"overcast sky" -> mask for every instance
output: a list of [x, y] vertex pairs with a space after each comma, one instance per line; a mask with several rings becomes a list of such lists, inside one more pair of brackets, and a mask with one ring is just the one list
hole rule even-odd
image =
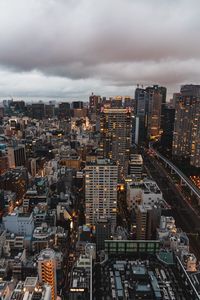
[[195, 0], [0, 0], [0, 97], [6, 98], [13, 97], [49, 97], [53, 99], [60, 97], [69, 100], [78, 99], [87, 100], [92, 91], [103, 96], [120, 95], [133, 95], [137, 83], [145, 85], [157, 83], [167, 87], [170, 95], [180, 89], [180, 85], [186, 83], [200, 83], [200, 0]]

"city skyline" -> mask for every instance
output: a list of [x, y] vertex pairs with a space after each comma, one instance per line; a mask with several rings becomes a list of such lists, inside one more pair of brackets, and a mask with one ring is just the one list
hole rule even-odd
[[78, 2], [72, 1], [31, 1], [20, 0], [15, 3], [1, 0], [0, 21], [1, 50], [0, 55], [0, 98], [7, 98], [43, 98], [87, 99], [91, 92], [98, 94], [111, 96], [118, 95], [133, 95], [137, 84], [149, 85], [156, 84], [166, 86], [168, 90], [168, 97], [179, 90], [181, 84], [192, 83], [198, 83], [200, 72], [199, 44], [196, 37], [199, 31], [198, 9], [200, 5], [197, 0], [187, 1], [183, 0], [175, 1], [136, 1], [105, 1], [97, 2], [86, 0]]

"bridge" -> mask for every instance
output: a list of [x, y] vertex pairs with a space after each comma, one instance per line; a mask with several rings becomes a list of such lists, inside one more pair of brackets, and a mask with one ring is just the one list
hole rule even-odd
[[200, 190], [185, 174], [178, 168], [169, 160], [153, 148], [151, 144], [150, 143], [149, 147], [157, 157], [161, 159], [166, 165], [178, 175], [182, 182], [184, 182], [188, 187], [193, 194], [197, 197], [198, 203], [200, 206]]

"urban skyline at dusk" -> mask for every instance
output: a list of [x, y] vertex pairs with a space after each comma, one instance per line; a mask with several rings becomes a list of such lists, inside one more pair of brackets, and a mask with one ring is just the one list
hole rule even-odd
[[181, 84], [192, 83], [197, 84], [200, 76], [200, 61], [199, 42], [197, 38], [199, 31], [199, 18], [198, 13], [200, 6], [199, 1], [195, 0], [190, 1], [182, 0], [170, 1], [146, 0], [124, 1], [94, 1], [88, 0], [78, 1], [46, 1], [20, 0], [16, 2], [3, 0], [0, 4], [0, 35], [1, 39], [0, 62], [0, 97], [7, 98], [11, 97], [38, 98], [46, 97], [51, 98], [80, 99], [87, 99], [92, 90], [101, 95], [111, 96], [118, 95], [132, 95], [137, 84], [149, 85], [159, 84], [167, 87], [169, 99], [173, 93], [178, 91]]
[[200, 300], [200, 41], [199, 0], [36, 0], [0, 0], [0, 300]]

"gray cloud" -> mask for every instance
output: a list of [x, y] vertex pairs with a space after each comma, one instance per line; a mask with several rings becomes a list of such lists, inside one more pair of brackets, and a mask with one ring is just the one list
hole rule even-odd
[[95, 88], [98, 92], [109, 93], [131, 91], [133, 94], [133, 86], [137, 83], [149, 84], [156, 83], [167, 85], [170, 91], [179, 89], [179, 85], [186, 82], [193, 82], [198, 83], [200, 72], [200, 43], [198, 38], [200, 27], [199, 15], [200, 4], [198, 0], [110, 0], [82, 0], [78, 1], [74, 0], [0, 0], [0, 56], [1, 74], [7, 74], [7, 78], [0, 77], [0, 91], [1, 95], [13, 93], [17, 95], [26, 94], [71, 96], [79, 97], [88, 93]]

